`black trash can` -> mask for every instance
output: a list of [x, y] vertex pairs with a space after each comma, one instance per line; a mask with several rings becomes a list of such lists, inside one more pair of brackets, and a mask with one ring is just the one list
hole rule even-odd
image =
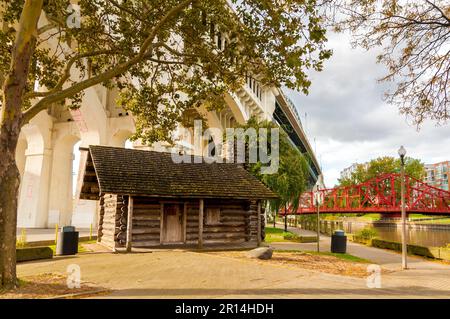
[[64, 226], [58, 234], [58, 238], [56, 248], [56, 255], [74, 255], [78, 253], [78, 248], [79, 232], [75, 231], [75, 227], [71, 226]]
[[346, 248], [347, 238], [343, 230], [336, 230], [332, 236], [331, 241], [331, 252], [334, 253], [346, 253]]

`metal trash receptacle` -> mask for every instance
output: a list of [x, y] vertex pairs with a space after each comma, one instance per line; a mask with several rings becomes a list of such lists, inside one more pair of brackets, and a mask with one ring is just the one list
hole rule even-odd
[[75, 227], [71, 226], [64, 226], [58, 234], [58, 238], [56, 248], [56, 255], [74, 255], [78, 253], [79, 232], [75, 231]]
[[336, 230], [332, 236], [331, 239], [331, 252], [334, 253], [346, 253], [346, 250], [347, 236], [345, 236], [345, 232], [342, 230]]

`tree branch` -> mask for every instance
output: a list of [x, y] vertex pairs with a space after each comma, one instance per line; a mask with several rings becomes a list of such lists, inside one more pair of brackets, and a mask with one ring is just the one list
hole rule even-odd
[[38, 97], [44, 97], [54, 93], [62, 88], [64, 84], [70, 76], [70, 70], [74, 63], [78, 60], [83, 58], [96, 56], [101, 55], [114, 53], [116, 50], [102, 50], [98, 51], [89, 52], [82, 54], [78, 54], [72, 57], [68, 62], [65, 67], [61, 77], [58, 82], [52, 90], [44, 92], [30, 92], [24, 96], [28, 99]]
[[154, 26], [149, 35], [144, 41], [137, 55], [129, 60], [96, 76], [77, 83], [66, 89], [51, 93], [46, 96], [23, 113], [23, 120], [21, 125], [28, 123], [33, 117], [53, 103], [57, 102], [70, 97], [90, 87], [120, 75], [128, 70], [132, 66], [142, 61], [147, 56], [152, 55], [147, 51], [152, 45], [152, 43], [156, 37], [157, 33], [167, 21], [174, 17], [195, 0], [186, 0], [174, 7]]
[[434, 8], [440, 12], [442, 17], [447, 21], [448, 21], [448, 24], [446, 25], [450, 24], [450, 18], [446, 16], [446, 15], [441, 8], [440, 8], [435, 4], [428, 0], [425, 1], [432, 6]]

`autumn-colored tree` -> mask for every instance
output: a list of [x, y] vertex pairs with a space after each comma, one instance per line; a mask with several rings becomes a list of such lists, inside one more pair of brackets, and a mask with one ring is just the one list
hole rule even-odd
[[79, 0], [79, 18], [70, 0], [2, 0], [0, 8], [1, 22], [0, 37], [0, 78], [2, 85], [2, 95], [0, 119], [0, 237], [0, 288], [16, 285], [15, 257], [17, 196], [19, 187], [19, 174], [14, 157], [20, 129], [37, 114], [50, 108], [79, 108], [84, 90], [95, 85], [119, 88], [121, 95], [120, 104], [136, 117], [136, 136], [148, 143], [158, 140], [170, 140], [170, 133], [180, 120], [183, 112], [203, 104], [216, 109], [222, 106], [224, 93], [234, 90], [245, 82], [245, 75], [255, 76], [265, 86], [287, 86], [307, 93], [310, 83], [306, 71], [310, 69], [321, 70], [323, 60], [329, 58], [332, 53], [324, 48], [325, 32], [315, 0], [285, 0], [276, 2], [261, 0], [140, 0], [130, 1], [108, 0]]
[[353, 33], [353, 45], [368, 49], [382, 47], [382, 52], [378, 56], [377, 61], [386, 65], [388, 72], [380, 81], [395, 82], [394, 88], [386, 93], [387, 101], [399, 107], [401, 113], [412, 119], [415, 124], [419, 126], [427, 117], [439, 123], [445, 123], [450, 117], [450, 2], [446, 0], [425, 0], [421, 1], [413, 0], [340, 0], [334, 1], [322, 0], [332, 8], [328, 12], [334, 19], [335, 26], [338, 31], [349, 30]]
[[[359, 184], [386, 173], [400, 173], [401, 161], [397, 158], [386, 156], [374, 159], [367, 163], [363, 164], [356, 164], [355, 170], [351, 172], [350, 176], [344, 176], [339, 179], [338, 178], [339, 186], [349, 186]], [[407, 157], [405, 159], [405, 174], [416, 179], [421, 180], [425, 175], [425, 169], [424, 165], [420, 160]]]

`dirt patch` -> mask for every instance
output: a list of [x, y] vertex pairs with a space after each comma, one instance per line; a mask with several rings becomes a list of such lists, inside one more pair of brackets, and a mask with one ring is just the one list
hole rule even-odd
[[20, 284], [18, 288], [6, 291], [0, 291], [0, 299], [29, 299], [50, 298], [65, 295], [70, 295], [84, 293], [92, 295], [100, 291], [104, 292], [106, 289], [84, 282], [81, 283], [80, 288], [68, 288], [66, 281], [68, 277], [58, 274], [48, 273], [38, 275], [28, 276], [20, 278]]
[[[211, 254], [213, 254], [241, 259], [251, 260], [251, 261], [262, 264], [273, 264], [312, 270], [327, 273], [348, 276], [363, 278], [368, 276], [367, 267], [369, 263], [356, 262], [344, 260], [333, 256], [321, 255], [317, 255], [304, 252], [280, 252], [274, 251], [271, 260], [263, 260], [248, 258], [246, 252], [216, 252]], [[388, 271], [382, 268], [382, 273], [387, 273]]]

